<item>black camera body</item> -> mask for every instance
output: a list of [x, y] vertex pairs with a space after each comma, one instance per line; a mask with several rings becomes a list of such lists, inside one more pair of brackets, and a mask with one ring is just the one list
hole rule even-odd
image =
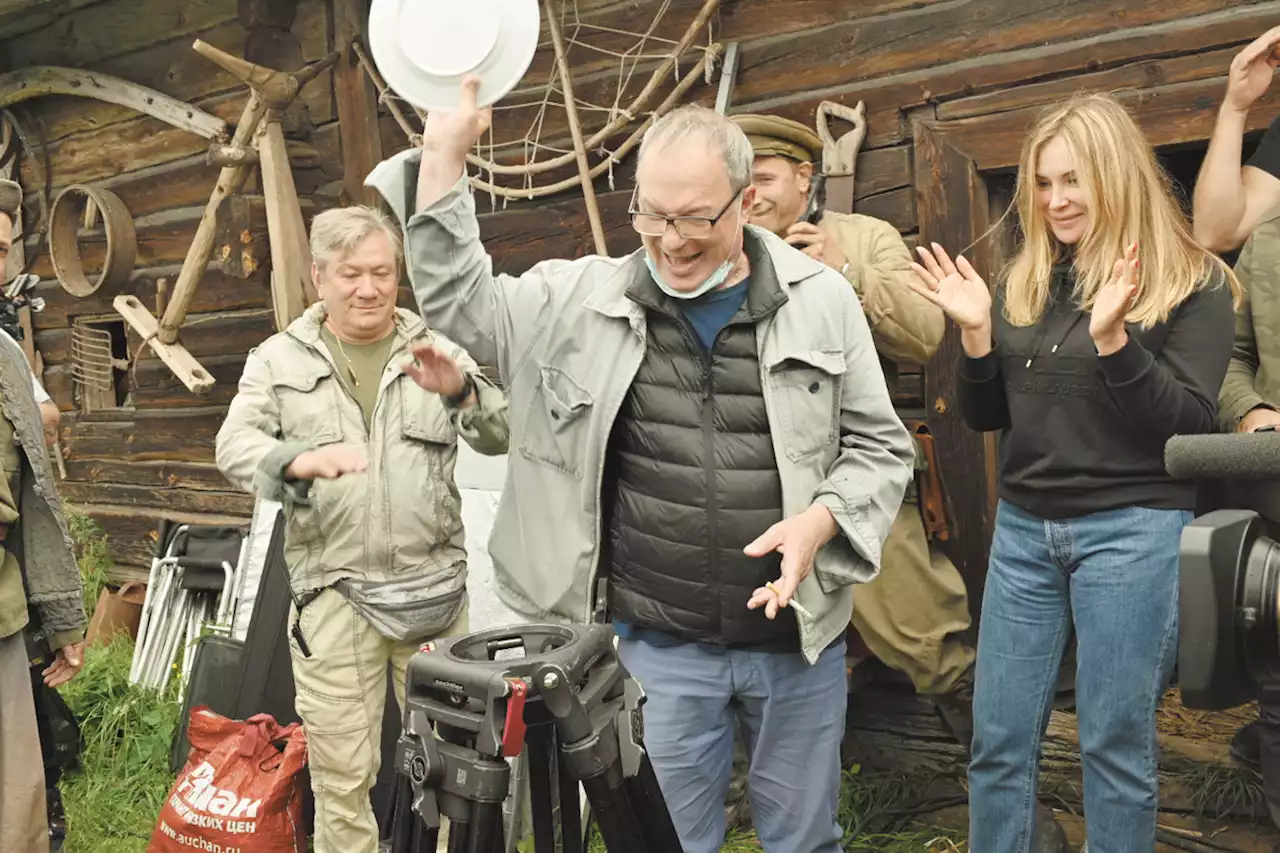
[[1280, 622], [1278, 611], [1280, 587], [1280, 544], [1266, 532], [1276, 526], [1251, 509], [1225, 509], [1206, 513], [1184, 528], [1180, 549], [1180, 632], [1178, 677], [1183, 704], [1190, 708], [1216, 710], [1242, 705], [1257, 697], [1259, 682], [1280, 673]]
[[1177, 677], [1183, 704], [1192, 709], [1219, 710], [1240, 706], [1258, 697], [1260, 683], [1280, 680], [1280, 433], [1264, 433], [1175, 437], [1166, 446], [1166, 467], [1171, 475], [1199, 480], [1217, 508], [1199, 516], [1183, 529], [1180, 544], [1180, 621]]
[[39, 278], [32, 274], [20, 274], [3, 288], [3, 294], [0, 298], [0, 329], [16, 341], [21, 341], [26, 337], [19, 318], [19, 311], [24, 307], [28, 307], [34, 312], [38, 312], [44, 308], [44, 298], [30, 295], [39, 282]]

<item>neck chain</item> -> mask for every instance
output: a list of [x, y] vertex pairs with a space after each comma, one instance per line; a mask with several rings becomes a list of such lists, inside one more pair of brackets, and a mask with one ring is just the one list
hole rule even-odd
[[353, 363], [345, 351], [341, 338], [334, 332], [334, 339], [338, 344], [339, 350], [347, 365], [348, 375], [353, 387], [358, 388], [360, 384], [356, 376]]
[[348, 376], [353, 387], [359, 388], [360, 384], [356, 376], [353, 363], [347, 354], [341, 337], [335, 330], [330, 322], [326, 318], [325, 325], [328, 329], [337, 343], [340, 353], [347, 364]]

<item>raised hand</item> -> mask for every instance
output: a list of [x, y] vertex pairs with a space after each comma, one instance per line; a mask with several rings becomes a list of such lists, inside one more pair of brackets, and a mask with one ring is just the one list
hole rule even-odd
[[415, 361], [402, 367], [403, 372], [424, 390], [448, 397], [457, 394], [462, 390], [465, 380], [462, 370], [455, 360], [434, 346], [428, 343], [418, 343], [410, 348]]
[[1137, 244], [1133, 243], [1126, 249], [1125, 256], [1114, 263], [1112, 277], [1096, 294], [1091, 311], [1089, 332], [1100, 355], [1109, 355], [1121, 349], [1127, 342], [1127, 333], [1124, 326], [1124, 318], [1132, 306], [1138, 287], [1138, 273]]
[[924, 247], [916, 247], [922, 263], [911, 263], [916, 280], [908, 282], [915, 291], [938, 306], [965, 331], [989, 328], [992, 302], [988, 285], [963, 256], [957, 256], [954, 264], [946, 251], [938, 243], [931, 243], [932, 252]]
[[1227, 90], [1224, 105], [1241, 112], [1247, 111], [1267, 90], [1272, 80], [1274, 69], [1280, 65], [1280, 26], [1271, 29], [1252, 42], [1237, 54], [1230, 65]]
[[463, 157], [490, 127], [492, 120], [492, 106], [477, 108], [477, 94], [480, 84], [479, 77], [469, 76], [462, 81], [459, 104], [451, 110], [436, 110], [429, 112], [424, 125], [422, 143], [424, 151], [458, 157]]

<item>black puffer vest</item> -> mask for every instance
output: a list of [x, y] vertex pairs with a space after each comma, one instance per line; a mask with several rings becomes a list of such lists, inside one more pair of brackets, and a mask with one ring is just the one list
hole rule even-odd
[[763, 396], [755, 329], [786, 300], [767, 255], [747, 240], [752, 269], [746, 300], [707, 353], [676, 301], [662, 294], [643, 266], [627, 294], [646, 309], [648, 343], [644, 359], [613, 427], [607, 488], [612, 615], [615, 620], [693, 640], [720, 645], [786, 651], [799, 650], [798, 628], [792, 611], [784, 608], [774, 621], [745, 606], [754, 589], [779, 576], [780, 554], [748, 558], [742, 549], [782, 517], [782, 493]]

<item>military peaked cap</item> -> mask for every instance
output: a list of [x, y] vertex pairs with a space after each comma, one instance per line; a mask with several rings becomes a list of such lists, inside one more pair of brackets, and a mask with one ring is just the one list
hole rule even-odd
[[740, 126], [747, 136], [756, 156], [783, 156], [799, 162], [812, 162], [816, 167], [821, 164], [823, 148], [822, 141], [813, 130], [799, 122], [782, 117], [752, 114], [731, 115], [732, 120]]

